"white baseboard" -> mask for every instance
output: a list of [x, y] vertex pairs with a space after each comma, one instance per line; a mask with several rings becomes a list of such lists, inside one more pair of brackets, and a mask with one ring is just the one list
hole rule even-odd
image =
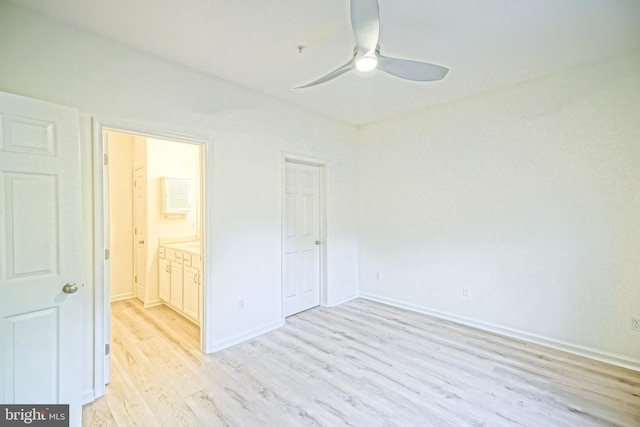
[[[215, 344], [205, 350], [207, 354], [213, 353], [240, 343], [247, 341], [256, 337], [272, 331], [281, 327], [285, 324], [285, 320], [280, 320], [252, 330], [245, 333], [229, 339]], [[358, 298], [359, 294], [353, 294], [327, 303], [327, 307], [333, 307], [354, 299]]]
[[118, 295], [114, 295], [110, 297], [110, 302], [115, 302], [130, 299], [135, 297], [133, 296], [135, 296], [133, 292], [131, 292], [127, 293]]
[[164, 304], [163, 300], [157, 299], [156, 300], [152, 300], [147, 302], [144, 302], [143, 305], [144, 308], [149, 308], [157, 306]]
[[449, 313], [434, 310], [421, 306], [368, 293], [360, 293], [360, 297], [366, 299], [396, 307], [433, 316], [487, 331], [541, 345], [603, 362], [640, 372], [640, 360], [633, 359], [623, 356], [556, 340], [551, 338], [528, 333], [505, 327], [464, 317]]
[[334, 307], [352, 300], [357, 298], [360, 296], [356, 293], [355, 293], [345, 297], [327, 302], [327, 307]]
[[85, 405], [92, 402], [96, 400], [96, 397], [93, 389], [89, 390], [86, 390], [83, 394], [82, 401], [82, 405]]
[[205, 350], [207, 354], [213, 353], [243, 342], [247, 341], [256, 337], [272, 331], [281, 327], [285, 324], [284, 320], [280, 320], [249, 331], [242, 334], [223, 341], [217, 343], [213, 343], [212, 347], [207, 347]]

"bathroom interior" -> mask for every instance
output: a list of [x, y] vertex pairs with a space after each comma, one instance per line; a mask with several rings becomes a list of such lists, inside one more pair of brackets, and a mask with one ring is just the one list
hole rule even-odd
[[198, 144], [156, 138], [107, 130], [106, 135], [108, 155], [110, 279], [110, 303], [136, 298], [144, 309], [164, 305], [200, 328], [202, 319], [202, 285], [203, 259], [201, 239], [202, 223], [202, 209], [201, 192], [203, 171], [202, 147]]

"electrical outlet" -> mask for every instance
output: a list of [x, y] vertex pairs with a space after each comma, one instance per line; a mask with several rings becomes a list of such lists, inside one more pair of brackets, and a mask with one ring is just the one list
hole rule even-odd
[[462, 296], [467, 298], [471, 298], [471, 292], [469, 287], [465, 286], [463, 286], [462, 289]]
[[640, 332], [640, 318], [632, 317], [631, 320], [631, 328], [632, 330]]

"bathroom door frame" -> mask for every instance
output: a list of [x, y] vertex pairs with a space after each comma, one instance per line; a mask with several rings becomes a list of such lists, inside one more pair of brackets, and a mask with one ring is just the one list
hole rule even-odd
[[111, 334], [110, 281], [108, 265], [109, 238], [110, 226], [108, 191], [109, 170], [106, 166], [108, 150], [106, 131], [112, 131], [199, 145], [201, 151], [200, 200], [202, 213], [200, 218], [202, 253], [202, 275], [203, 279], [202, 316], [200, 331], [200, 351], [206, 354], [209, 347], [208, 338], [211, 326], [208, 315], [211, 307], [210, 270], [207, 266], [207, 255], [212, 247], [212, 238], [209, 232], [213, 227], [212, 209], [208, 209], [207, 205], [211, 199], [207, 194], [213, 187], [211, 168], [213, 164], [213, 145], [203, 137], [167, 130], [159, 126], [147, 125], [119, 120], [99, 119], [93, 117], [92, 122], [93, 160], [93, 207], [94, 225], [93, 229], [94, 247], [94, 379], [94, 399], [104, 395], [107, 384], [110, 380], [110, 350]]

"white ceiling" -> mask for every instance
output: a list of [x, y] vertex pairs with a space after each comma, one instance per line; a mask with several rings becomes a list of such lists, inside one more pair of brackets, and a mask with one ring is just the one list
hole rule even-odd
[[[381, 23], [380, 47], [384, 55], [436, 63], [450, 68], [449, 74], [440, 82], [418, 83], [397, 79], [377, 71], [366, 75], [353, 71], [321, 86], [296, 90], [291, 88], [316, 79], [350, 60], [355, 43], [350, 26], [348, 0], [180, 0], [10, 0], [17, 4], [167, 59], [351, 124], [362, 125], [394, 117], [441, 103], [545, 75], [554, 71], [601, 59], [640, 48], [640, 0], [379, 0]], [[297, 45], [305, 46], [301, 54]]]

